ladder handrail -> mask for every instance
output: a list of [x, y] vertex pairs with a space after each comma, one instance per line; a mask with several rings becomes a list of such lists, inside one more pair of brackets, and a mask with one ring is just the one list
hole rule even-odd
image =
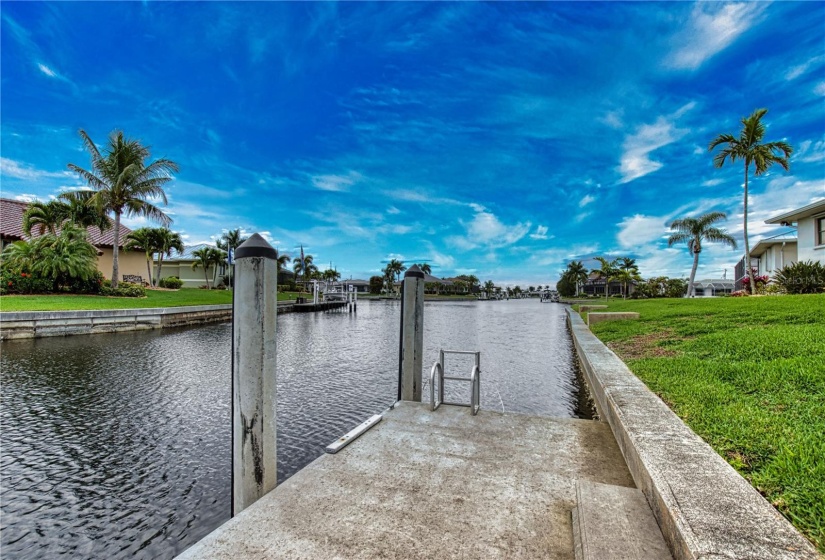
[[[469, 351], [441, 350], [439, 354], [439, 359], [432, 365], [430, 376], [430, 391], [431, 411], [434, 411], [442, 404], [470, 407], [472, 415], [476, 415], [480, 409], [480, 386], [481, 382], [480, 351]], [[452, 354], [475, 355], [475, 363], [471, 371], [470, 377], [463, 377], [445, 376], [444, 354]], [[451, 402], [445, 402], [445, 390], [444, 385], [445, 379], [450, 380], [463, 381], [467, 381], [471, 383], [471, 387], [470, 404], [457, 403]], [[436, 399], [435, 383], [437, 374], [438, 380], [438, 399]]]
[[[435, 411], [442, 403], [444, 399], [444, 372], [442, 364], [436, 360], [431, 370], [430, 382], [431, 411]], [[435, 393], [435, 379], [437, 370], [438, 371], [439, 385], [439, 398], [436, 402]]]
[[481, 373], [479, 366], [477, 365], [473, 367], [471, 375], [471, 409], [472, 415], [476, 415], [480, 408], [480, 387], [481, 381], [480, 377]]

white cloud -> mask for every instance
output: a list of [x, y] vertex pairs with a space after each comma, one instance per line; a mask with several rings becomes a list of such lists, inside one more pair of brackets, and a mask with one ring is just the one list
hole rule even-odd
[[724, 179], [718, 178], [714, 178], [705, 181], [701, 183], [701, 186], [708, 187], [716, 186], [721, 184], [724, 183]]
[[590, 195], [586, 195], [580, 200], [579, 205], [579, 207], [582, 208], [595, 201], [595, 197], [594, 197]]
[[617, 235], [617, 239], [621, 247], [628, 249], [637, 249], [641, 246], [651, 242], [660, 238], [667, 232], [666, 218], [659, 216], [649, 216], [638, 214], [631, 217], [625, 217], [619, 224], [620, 230]]
[[814, 90], [813, 90], [815, 94], [821, 96], [825, 96], [825, 82], [819, 82], [814, 88]]
[[53, 172], [36, 169], [30, 165], [17, 161], [8, 158], [0, 157], [0, 176], [29, 180], [39, 180], [45, 178], [62, 178], [75, 176], [71, 172], [67, 171]]
[[798, 151], [795, 155], [794, 159], [803, 162], [810, 163], [825, 160], [825, 140], [818, 141], [814, 143], [810, 140], [807, 140], [800, 142]]
[[820, 55], [811, 58], [803, 63], [789, 68], [785, 75], [785, 80], [790, 81], [794, 80], [808, 72], [810, 70], [815, 68], [825, 62], [825, 55]]
[[21, 202], [25, 202], [29, 203], [37, 201], [38, 199], [37, 195], [31, 194], [21, 194], [19, 195], [14, 195], [13, 199]]
[[688, 22], [674, 37], [675, 49], [668, 57], [667, 64], [674, 68], [694, 70], [700, 67], [704, 62], [730, 45], [743, 33], [758, 22], [768, 3], [731, 3], [721, 4], [706, 2], [696, 2], [694, 6]]
[[536, 232], [528, 236], [533, 239], [540, 240], [544, 240], [548, 239], [547, 233], [548, 231], [548, 226], [537, 225]]
[[475, 216], [468, 222], [459, 221], [465, 228], [466, 236], [451, 236], [446, 240], [459, 249], [468, 250], [483, 246], [492, 249], [499, 248], [514, 244], [528, 234], [531, 227], [531, 222], [518, 223], [513, 225], [505, 225], [492, 213], [486, 210], [483, 206], [476, 204], [469, 204], [476, 211]]
[[44, 64], [40, 63], [37, 64], [39, 70], [44, 74], [50, 77], [57, 78], [58, 76], [59, 75], [50, 68]]
[[393, 206], [389, 206], [386, 211], [388, 214], [395, 215], [399, 214], [401, 211], [397, 208]]
[[619, 129], [623, 127], [623, 122], [619, 111], [611, 111], [604, 115], [599, 121], [615, 129]]
[[362, 175], [354, 171], [349, 171], [347, 174], [341, 175], [330, 174], [326, 175], [316, 175], [310, 177], [313, 186], [321, 190], [337, 192], [346, 191], [352, 186], [362, 179]]
[[653, 124], [645, 124], [638, 127], [635, 133], [626, 137], [623, 146], [623, 153], [620, 160], [619, 170], [622, 176], [619, 183], [626, 183], [658, 170], [663, 164], [650, 158], [650, 153], [677, 140], [686, 134], [687, 130], [675, 128], [674, 123], [661, 115]]

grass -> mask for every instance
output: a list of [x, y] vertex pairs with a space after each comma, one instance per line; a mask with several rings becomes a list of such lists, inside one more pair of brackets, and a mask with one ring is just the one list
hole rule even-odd
[[[157, 290], [147, 290], [144, 298], [107, 297], [87, 295], [12, 295], [0, 296], [0, 312], [24, 311], [48, 311], [114, 309], [168, 307], [227, 304], [232, 304], [232, 292], [227, 290], [205, 290], [190, 288], [186, 288], [175, 291]], [[308, 294], [300, 294], [293, 292], [278, 293], [278, 301], [293, 300], [299, 295], [308, 296]]]
[[626, 362], [627, 366], [800, 530], [821, 552], [825, 552], [825, 295], [630, 301], [607, 300], [608, 311], [639, 311], [641, 320], [597, 323], [591, 330]]

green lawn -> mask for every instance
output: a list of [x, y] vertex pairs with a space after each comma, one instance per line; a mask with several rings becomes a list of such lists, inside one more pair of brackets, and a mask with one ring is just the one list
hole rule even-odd
[[608, 311], [639, 311], [639, 321], [604, 322], [594, 325], [592, 331], [621, 357], [633, 372], [658, 394], [685, 422], [729, 462], [821, 550], [825, 553], [825, 295], [629, 301], [607, 300]]
[[[232, 292], [225, 290], [214, 290], [188, 289], [184, 288], [177, 291], [147, 290], [145, 298], [108, 297], [84, 295], [16, 295], [0, 296], [0, 312], [20, 311], [48, 311], [141, 308], [228, 304], [232, 304]], [[298, 294], [293, 292], [278, 293], [278, 300], [294, 300]]]

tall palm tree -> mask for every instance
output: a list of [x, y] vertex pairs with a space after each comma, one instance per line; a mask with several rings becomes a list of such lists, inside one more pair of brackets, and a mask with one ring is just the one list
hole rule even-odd
[[157, 228], [158, 246], [157, 244], [158, 263], [157, 268], [156, 283], [160, 282], [161, 276], [162, 264], [164, 257], [171, 257], [173, 249], [179, 253], [183, 253], [185, 249], [182, 239], [179, 233], [171, 231], [167, 228]]
[[576, 287], [576, 296], [579, 296], [580, 292], [580, 286], [586, 282], [588, 278], [588, 273], [587, 268], [583, 265], [582, 261], [574, 261], [569, 262], [566, 271], [574, 282]]
[[31, 236], [32, 230], [36, 229], [39, 235], [44, 235], [47, 231], [54, 235], [56, 231], [66, 219], [65, 205], [58, 201], [53, 200], [46, 203], [40, 202], [31, 202], [24, 213], [22, 226], [24, 232], [27, 236]]
[[732, 163], [741, 158], [744, 164], [744, 210], [743, 227], [745, 256], [744, 261], [749, 275], [751, 294], [755, 293], [755, 284], [753, 271], [750, 265], [750, 256], [748, 234], [748, 190], [749, 168], [753, 163], [756, 177], [766, 173], [773, 164], [779, 164], [785, 171], [789, 170], [789, 158], [793, 151], [792, 147], [784, 141], [770, 142], [763, 142], [765, 131], [765, 126], [761, 120], [768, 110], [763, 108], [755, 111], [748, 117], [741, 120], [743, 126], [738, 139], [730, 134], [721, 134], [711, 141], [708, 148], [711, 152], [720, 145], [727, 145], [713, 157], [714, 167], [721, 168], [728, 159]]
[[144, 227], [133, 231], [127, 234], [123, 250], [141, 251], [145, 253], [148, 277], [149, 286], [154, 286], [152, 271], [152, 265], [153, 255], [159, 252], [161, 243], [161, 234], [159, 233], [163, 228], [150, 228]]
[[694, 297], [695, 293], [694, 283], [703, 241], [718, 242], [728, 245], [735, 249], [737, 245], [735, 239], [724, 230], [713, 226], [714, 223], [725, 220], [727, 216], [722, 212], [711, 212], [695, 218], [686, 218], [675, 220], [669, 226], [675, 232], [668, 238], [668, 247], [678, 243], [686, 243], [694, 258], [687, 289], [687, 297]]
[[167, 199], [163, 187], [180, 168], [175, 162], [162, 158], [146, 165], [145, 160], [150, 157], [150, 150], [138, 141], [125, 138], [123, 132], [117, 130], [111, 134], [106, 149], [101, 153], [86, 132], [82, 129], [78, 132], [91, 156], [91, 170], [86, 170], [74, 164], [68, 164], [69, 169], [79, 174], [91, 186], [92, 191], [78, 191], [76, 195], [90, 205], [102, 212], [114, 214], [114, 226], [112, 287], [117, 288], [119, 268], [118, 253], [120, 241], [120, 224], [122, 214], [144, 216], [167, 226], [171, 223], [171, 219], [149, 200], [157, 199], [166, 205]]
[[609, 282], [615, 275], [617, 267], [617, 260], [609, 261], [603, 257], [594, 257], [600, 264], [600, 268], [590, 271], [597, 273], [599, 277], [605, 279], [605, 298], [608, 298]]
[[495, 289], [494, 281], [489, 280], [484, 283], [484, 289], [487, 293], [487, 297], [491, 297], [494, 293]]
[[191, 264], [193, 271], [200, 267], [204, 268], [204, 272], [207, 288], [210, 289], [208, 274], [208, 270], [210, 266], [217, 266], [224, 262], [227, 257], [226, 253], [223, 251], [214, 247], [204, 247], [193, 252], [192, 255], [196, 260]]

